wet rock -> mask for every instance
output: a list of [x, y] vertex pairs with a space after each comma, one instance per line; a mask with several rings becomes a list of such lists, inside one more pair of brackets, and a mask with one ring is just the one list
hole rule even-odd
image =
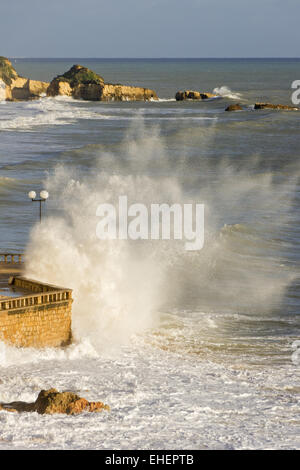
[[59, 392], [53, 388], [48, 390], [42, 390], [39, 394], [36, 401], [33, 403], [19, 402], [13, 402], [8, 404], [0, 403], [0, 410], [3, 410], [11, 412], [36, 412], [40, 414], [57, 414], [55, 413], [75, 415], [84, 411], [93, 412], [100, 412], [104, 410], [110, 411], [109, 406], [101, 402], [90, 402], [74, 393], [70, 392]]
[[211, 98], [217, 97], [217, 95], [210, 93], [206, 93], [195, 91], [188, 90], [184, 91], [178, 91], [175, 96], [176, 101], [191, 100], [205, 100]]
[[272, 109], [277, 110], [281, 110], [298, 111], [299, 109], [299, 108], [287, 105], [276, 104], [266, 103], [255, 103], [254, 108], [255, 110]]
[[237, 111], [242, 111], [243, 109], [240, 104], [236, 103], [238, 104], [233, 104], [228, 106], [228, 107], [224, 110], [228, 112]]

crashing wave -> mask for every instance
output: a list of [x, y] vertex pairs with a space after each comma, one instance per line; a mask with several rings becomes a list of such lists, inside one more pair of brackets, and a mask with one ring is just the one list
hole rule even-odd
[[230, 89], [229, 87], [225, 86], [220, 86], [222, 87], [218, 87], [214, 88], [213, 93], [222, 97], [231, 99], [236, 100], [238, 100], [242, 98], [242, 96], [240, 93], [236, 93], [231, 90]]

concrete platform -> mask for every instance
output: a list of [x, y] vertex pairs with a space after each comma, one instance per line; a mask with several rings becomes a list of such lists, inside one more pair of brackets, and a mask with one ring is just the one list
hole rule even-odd
[[4, 274], [8, 273], [15, 274], [21, 274], [23, 270], [23, 264], [7, 263], [1, 263], [0, 261], [0, 274]]

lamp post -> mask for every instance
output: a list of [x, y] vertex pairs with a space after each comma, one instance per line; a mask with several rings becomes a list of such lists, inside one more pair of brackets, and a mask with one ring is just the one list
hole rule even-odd
[[31, 191], [28, 193], [28, 197], [33, 201], [31, 202], [39, 202], [40, 206], [39, 215], [40, 213], [40, 223], [42, 219], [42, 202], [46, 202], [49, 196], [48, 192], [46, 190], [42, 190], [40, 193], [40, 198], [36, 198], [36, 193], [35, 191]]

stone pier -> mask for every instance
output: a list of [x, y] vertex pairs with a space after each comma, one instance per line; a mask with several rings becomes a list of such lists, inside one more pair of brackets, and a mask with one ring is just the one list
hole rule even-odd
[[[22, 261], [22, 255], [0, 254], [0, 290], [0, 340], [19, 347], [34, 347], [38, 348], [49, 347], [57, 347], [69, 344], [71, 340], [72, 293], [72, 289], [67, 289], [33, 280], [21, 276], [23, 266]], [[13, 296], [8, 295], [7, 288], [8, 284], [15, 291]], [[1, 289], [6, 285], [6, 290], [1, 296]]]

